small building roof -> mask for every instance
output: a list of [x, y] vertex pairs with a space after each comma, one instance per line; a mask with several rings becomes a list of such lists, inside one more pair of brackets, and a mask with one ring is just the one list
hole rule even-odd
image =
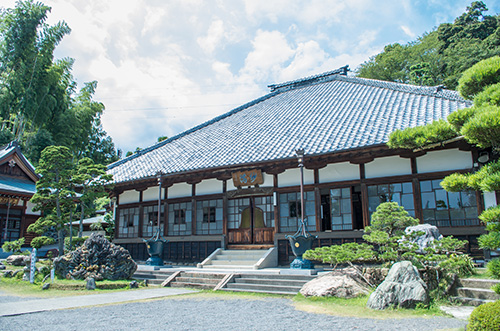
[[113, 175], [115, 183], [119, 183], [154, 177], [160, 171], [164, 174], [182, 173], [198, 170], [294, 158], [296, 149], [303, 148], [308, 156], [327, 154], [385, 144], [391, 131], [422, 125], [445, 118], [452, 112], [460, 108], [469, 107], [471, 103], [461, 98], [457, 92], [437, 87], [426, 87], [346, 76], [346, 66], [337, 70], [298, 80], [270, 86], [270, 93], [209, 121], [154, 145], [108, 166], [108, 173]]

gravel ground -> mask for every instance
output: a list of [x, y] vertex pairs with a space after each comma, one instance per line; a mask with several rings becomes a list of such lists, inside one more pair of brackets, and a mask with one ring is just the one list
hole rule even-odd
[[[169, 330], [310, 330], [413, 330], [424, 331], [463, 327], [467, 323], [458, 319], [442, 317], [380, 320], [360, 318], [340, 317], [311, 313], [295, 310], [290, 299], [273, 298], [259, 299], [177, 298], [86, 308], [42, 312], [15, 316], [0, 317], [0, 330], [150, 330], [154, 329]], [[0, 300], [5, 301], [16, 297], [0, 295]]]

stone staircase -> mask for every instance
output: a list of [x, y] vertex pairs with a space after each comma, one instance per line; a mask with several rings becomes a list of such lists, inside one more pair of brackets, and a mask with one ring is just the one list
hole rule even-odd
[[263, 274], [236, 274], [233, 278], [220, 289], [224, 291], [245, 292], [264, 293], [286, 295], [296, 295], [305, 283], [315, 278], [315, 276], [297, 275], [264, 274]]
[[500, 296], [490, 289], [494, 285], [500, 283], [500, 280], [478, 279], [460, 279], [458, 286], [456, 289], [456, 296], [452, 297], [452, 300], [468, 305], [478, 306], [484, 303], [500, 300]]
[[226, 274], [220, 273], [191, 272], [182, 271], [175, 276], [170, 283], [165, 285], [172, 287], [181, 288], [186, 288], [209, 289], [214, 289], [226, 276]]
[[173, 272], [172, 270], [168, 270], [161, 269], [163, 270], [156, 270], [152, 271], [146, 270], [138, 270], [134, 273], [133, 278], [139, 281], [142, 281], [147, 280], [149, 285], [161, 285], [162, 282], [174, 273]]
[[210, 258], [203, 262], [203, 269], [228, 269], [251, 270], [256, 269], [255, 265], [256, 266], [260, 260], [267, 252], [267, 250], [220, 250]]

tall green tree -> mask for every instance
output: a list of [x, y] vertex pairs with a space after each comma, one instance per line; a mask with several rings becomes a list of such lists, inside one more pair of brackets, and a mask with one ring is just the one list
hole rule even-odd
[[77, 94], [77, 85], [71, 73], [74, 60], [70, 58], [55, 60], [53, 55], [55, 48], [66, 34], [71, 32], [64, 20], [50, 27], [46, 21], [51, 8], [42, 3], [31, 0], [17, 1], [15, 8], [0, 11], [0, 141], [6, 142], [16, 138], [21, 144], [25, 155], [36, 165], [43, 149], [51, 145], [67, 146], [78, 160], [83, 157], [90, 157], [96, 162], [106, 164], [117, 160], [118, 156], [112, 140], [103, 129], [100, 120], [105, 105], [92, 99], [98, 83], [94, 81], [85, 84]]
[[74, 208], [76, 195], [74, 181], [74, 170], [73, 155], [67, 147], [61, 146], [49, 146], [42, 151], [41, 157], [37, 171], [41, 176], [40, 180], [36, 183], [36, 191], [31, 200], [35, 205], [34, 210], [42, 211], [42, 217], [28, 227], [28, 231], [43, 234], [52, 228], [57, 231], [59, 255], [63, 255], [64, 249], [65, 225], [70, 220], [68, 216]]
[[81, 239], [83, 230], [83, 220], [86, 216], [90, 216], [94, 214], [96, 210], [95, 205], [95, 201], [100, 198], [107, 197], [109, 193], [106, 191], [110, 188], [112, 180], [112, 175], [106, 174], [106, 167], [103, 165], [94, 163], [92, 159], [88, 158], [84, 158], [78, 161], [75, 174], [73, 177], [73, 181], [79, 194], [80, 216], [79, 231], [78, 235]]
[[398, 43], [386, 46], [383, 52], [373, 57], [358, 68], [357, 74], [361, 77], [432, 86], [442, 84], [448, 88], [453, 89], [457, 87], [459, 78], [464, 71], [479, 61], [500, 54], [500, 15], [484, 15], [488, 7], [481, 1], [474, 1], [461, 16], [457, 17], [453, 23], [443, 23], [436, 29], [427, 33], [413, 41], [404, 45]]

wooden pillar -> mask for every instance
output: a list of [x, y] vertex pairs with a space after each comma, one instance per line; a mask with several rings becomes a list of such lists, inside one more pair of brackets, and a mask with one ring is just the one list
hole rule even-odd
[[164, 236], [167, 236], [168, 234], [168, 224], [169, 220], [168, 205], [168, 187], [170, 186], [165, 185], [164, 192], [164, 202], [163, 206], [164, 210]]
[[142, 202], [143, 202], [143, 190], [139, 191], [139, 219], [137, 235], [139, 238], [143, 236], [143, 232], [144, 212], [143, 213], [144, 209]]
[[279, 231], [279, 195], [277, 191], [278, 185], [278, 174], [273, 174], [273, 185], [274, 189], [273, 196], [274, 213], [275, 225], [275, 236]]
[[314, 169], [314, 184], [315, 204], [316, 224], [316, 231], [322, 231], [321, 206], [321, 193], [319, 187], [317, 186], [319, 183], [319, 169]]
[[360, 184], [361, 190], [362, 214], [363, 216], [363, 228], [364, 228], [370, 225], [369, 203], [368, 192], [367, 186], [365, 182], [365, 165], [363, 164], [359, 164], [360, 178], [361, 186]]
[[119, 205], [119, 195], [117, 192], [116, 196], [115, 209], [115, 215], [113, 215], [115, 219], [115, 238], [119, 238], [120, 222], [120, 211], [118, 207]]
[[227, 236], [228, 230], [227, 231], [228, 211], [228, 206], [227, 187], [227, 181], [225, 178], [223, 181], [223, 226], [222, 228], [224, 237], [225, 236]]
[[25, 236], [25, 228], [27, 228], [26, 221], [26, 216], [27, 202], [28, 201], [23, 199], [23, 206], [21, 215], [20, 226], [20, 231], [19, 238], [21, 238]]
[[196, 202], [195, 198], [196, 194], [196, 184], [192, 184], [192, 197], [191, 201], [192, 207], [192, 216], [191, 220], [192, 224], [192, 235], [195, 235], [196, 233], [196, 219], [197, 217]]
[[423, 217], [422, 203], [421, 196], [420, 182], [417, 176], [418, 172], [416, 158], [417, 157], [412, 157], [410, 158], [411, 164], [411, 169], [413, 178], [412, 179], [412, 184], [414, 204], [415, 216], [418, 220], [419, 219], [421, 224], [424, 222]]

